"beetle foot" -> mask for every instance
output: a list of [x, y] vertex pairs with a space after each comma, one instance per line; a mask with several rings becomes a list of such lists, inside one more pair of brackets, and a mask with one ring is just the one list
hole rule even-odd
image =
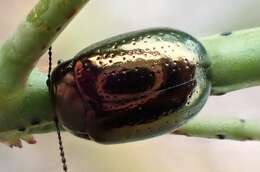
[[34, 135], [27, 135], [23, 136], [20, 138], [29, 144], [36, 144], [37, 142], [33, 136]]
[[4, 144], [10, 147], [11, 148], [12, 148], [16, 147], [21, 148], [23, 147], [22, 142], [22, 140], [29, 144], [36, 144], [36, 141], [34, 137], [32, 136], [34, 135], [14, 135], [7, 137], [1, 137], [1, 134], [0, 137], [0, 143]]
[[9, 141], [11, 142], [5, 144], [9, 145], [10, 149], [11, 148], [15, 147], [22, 148], [22, 143], [20, 139], [16, 139], [18, 140]]

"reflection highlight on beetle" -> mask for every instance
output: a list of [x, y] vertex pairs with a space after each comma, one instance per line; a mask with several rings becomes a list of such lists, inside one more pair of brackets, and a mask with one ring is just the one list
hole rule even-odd
[[132, 32], [117, 36], [95, 44], [83, 50], [72, 59], [59, 65], [52, 73], [51, 83], [56, 111], [65, 128], [74, 134], [83, 138], [94, 140], [101, 143], [119, 143], [138, 140], [148, 138], [169, 132], [175, 129], [192, 117], [202, 108], [209, 94], [210, 86], [206, 76], [207, 68], [209, 65], [205, 50], [199, 42], [189, 35], [185, 33], [171, 29], [161, 28]]

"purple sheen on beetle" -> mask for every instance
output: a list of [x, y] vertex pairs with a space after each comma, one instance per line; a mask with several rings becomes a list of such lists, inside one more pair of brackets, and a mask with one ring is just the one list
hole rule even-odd
[[71, 60], [60, 64], [53, 72], [51, 77], [52, 93], [57, 114], [66, 129], [78, 136], [84, 138], [107, 144], [128, 142], [148, 138], [170, 132], [183, 124], [200, 110], [206, 101], [209, 94], [210, 84], [206, 76], [207, 69], [209, 65], [205, 49], [199, 42], [189, 35], [185, 33], [171, 29], [162, 28], [132, 32], [114, 37], [104, 41], [95, 44], [83, 50]]

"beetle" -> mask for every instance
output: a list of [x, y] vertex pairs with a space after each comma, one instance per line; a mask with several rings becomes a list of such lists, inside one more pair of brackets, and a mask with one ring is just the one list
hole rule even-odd
[[174, 130], [198, 113], [205, 103], [210, 91], [210, 83], [207, 76], [207, 70], [210, 65], [206, 51], [199, 41], [184, 32], [168, 28], [153, 28], [125, 33], [94, 44], [82, 50], [73, 58], [58, 65], [52, 72], [50, 81], [51, 93], [55, 110], [65, 129], [77, 136], [105, 144], [121, 143], [154, 137]]

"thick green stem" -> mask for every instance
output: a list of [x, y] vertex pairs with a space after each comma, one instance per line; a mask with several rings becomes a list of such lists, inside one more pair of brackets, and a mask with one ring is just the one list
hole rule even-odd
[[88, 0], [70, 0], [66, 1], [62, 0], [41, 0], [32, 10], [26, 18], [20, 25], [17, 29], [15, 33], [1, 46], [0, 51], [0, 70], [1, 68], [0, 77], [1, 78], [0, 85], [0, 98], [4, 99], [8, 96], [15, 95], [16, 97], [16, 91], [22, 88], [25, 84], [29, 75], [36, 63], [52, 42], [59, 34]]
[[253, 86], [260, 85], [260, 28], [254, 28], [240, 31], [207, 37], [201, 40], [206, 49], [208, 53], [212, 65], [210, 69], [210, 79], [212, 83], [212, 94], [223, 94], [232, 91]]
[[[28, 128], [33, 124], [37, 126], [47, 124], [52, 122], [52, 109], [50, 104], [48, 90], [46, 86], [46, 77], [38, 72], [36, 77], [35, 73], [31, 75], [28, 84], [27, 81], [29, 76], [36, 63], [42, 55], [55, 39], [79, 11], [89, 0], [40, 0], [39, 2], [32, 10], [23, 22], [19, 26], [16, 31], [0, 48], [0, 134], [0, 141], [5, 141], [10, 136], [10, 140], [14, 140], [21, 133], [16, 131]], [[40, 121], [40, 125], [36, 124]]]
[[260, 120], [256, 120], [234, 119], [230, 119], [220, 118], [216, 119], [210, 118], [209, 119], [197, 117], [195, 118], [184, 125], [177, 130], [172, 133], [172, 134], [176, 134], [189, 136], [196, 137], [210, 138], [225, 139], [229, 139], [242, 141], [249, 140], [260, 140]]

